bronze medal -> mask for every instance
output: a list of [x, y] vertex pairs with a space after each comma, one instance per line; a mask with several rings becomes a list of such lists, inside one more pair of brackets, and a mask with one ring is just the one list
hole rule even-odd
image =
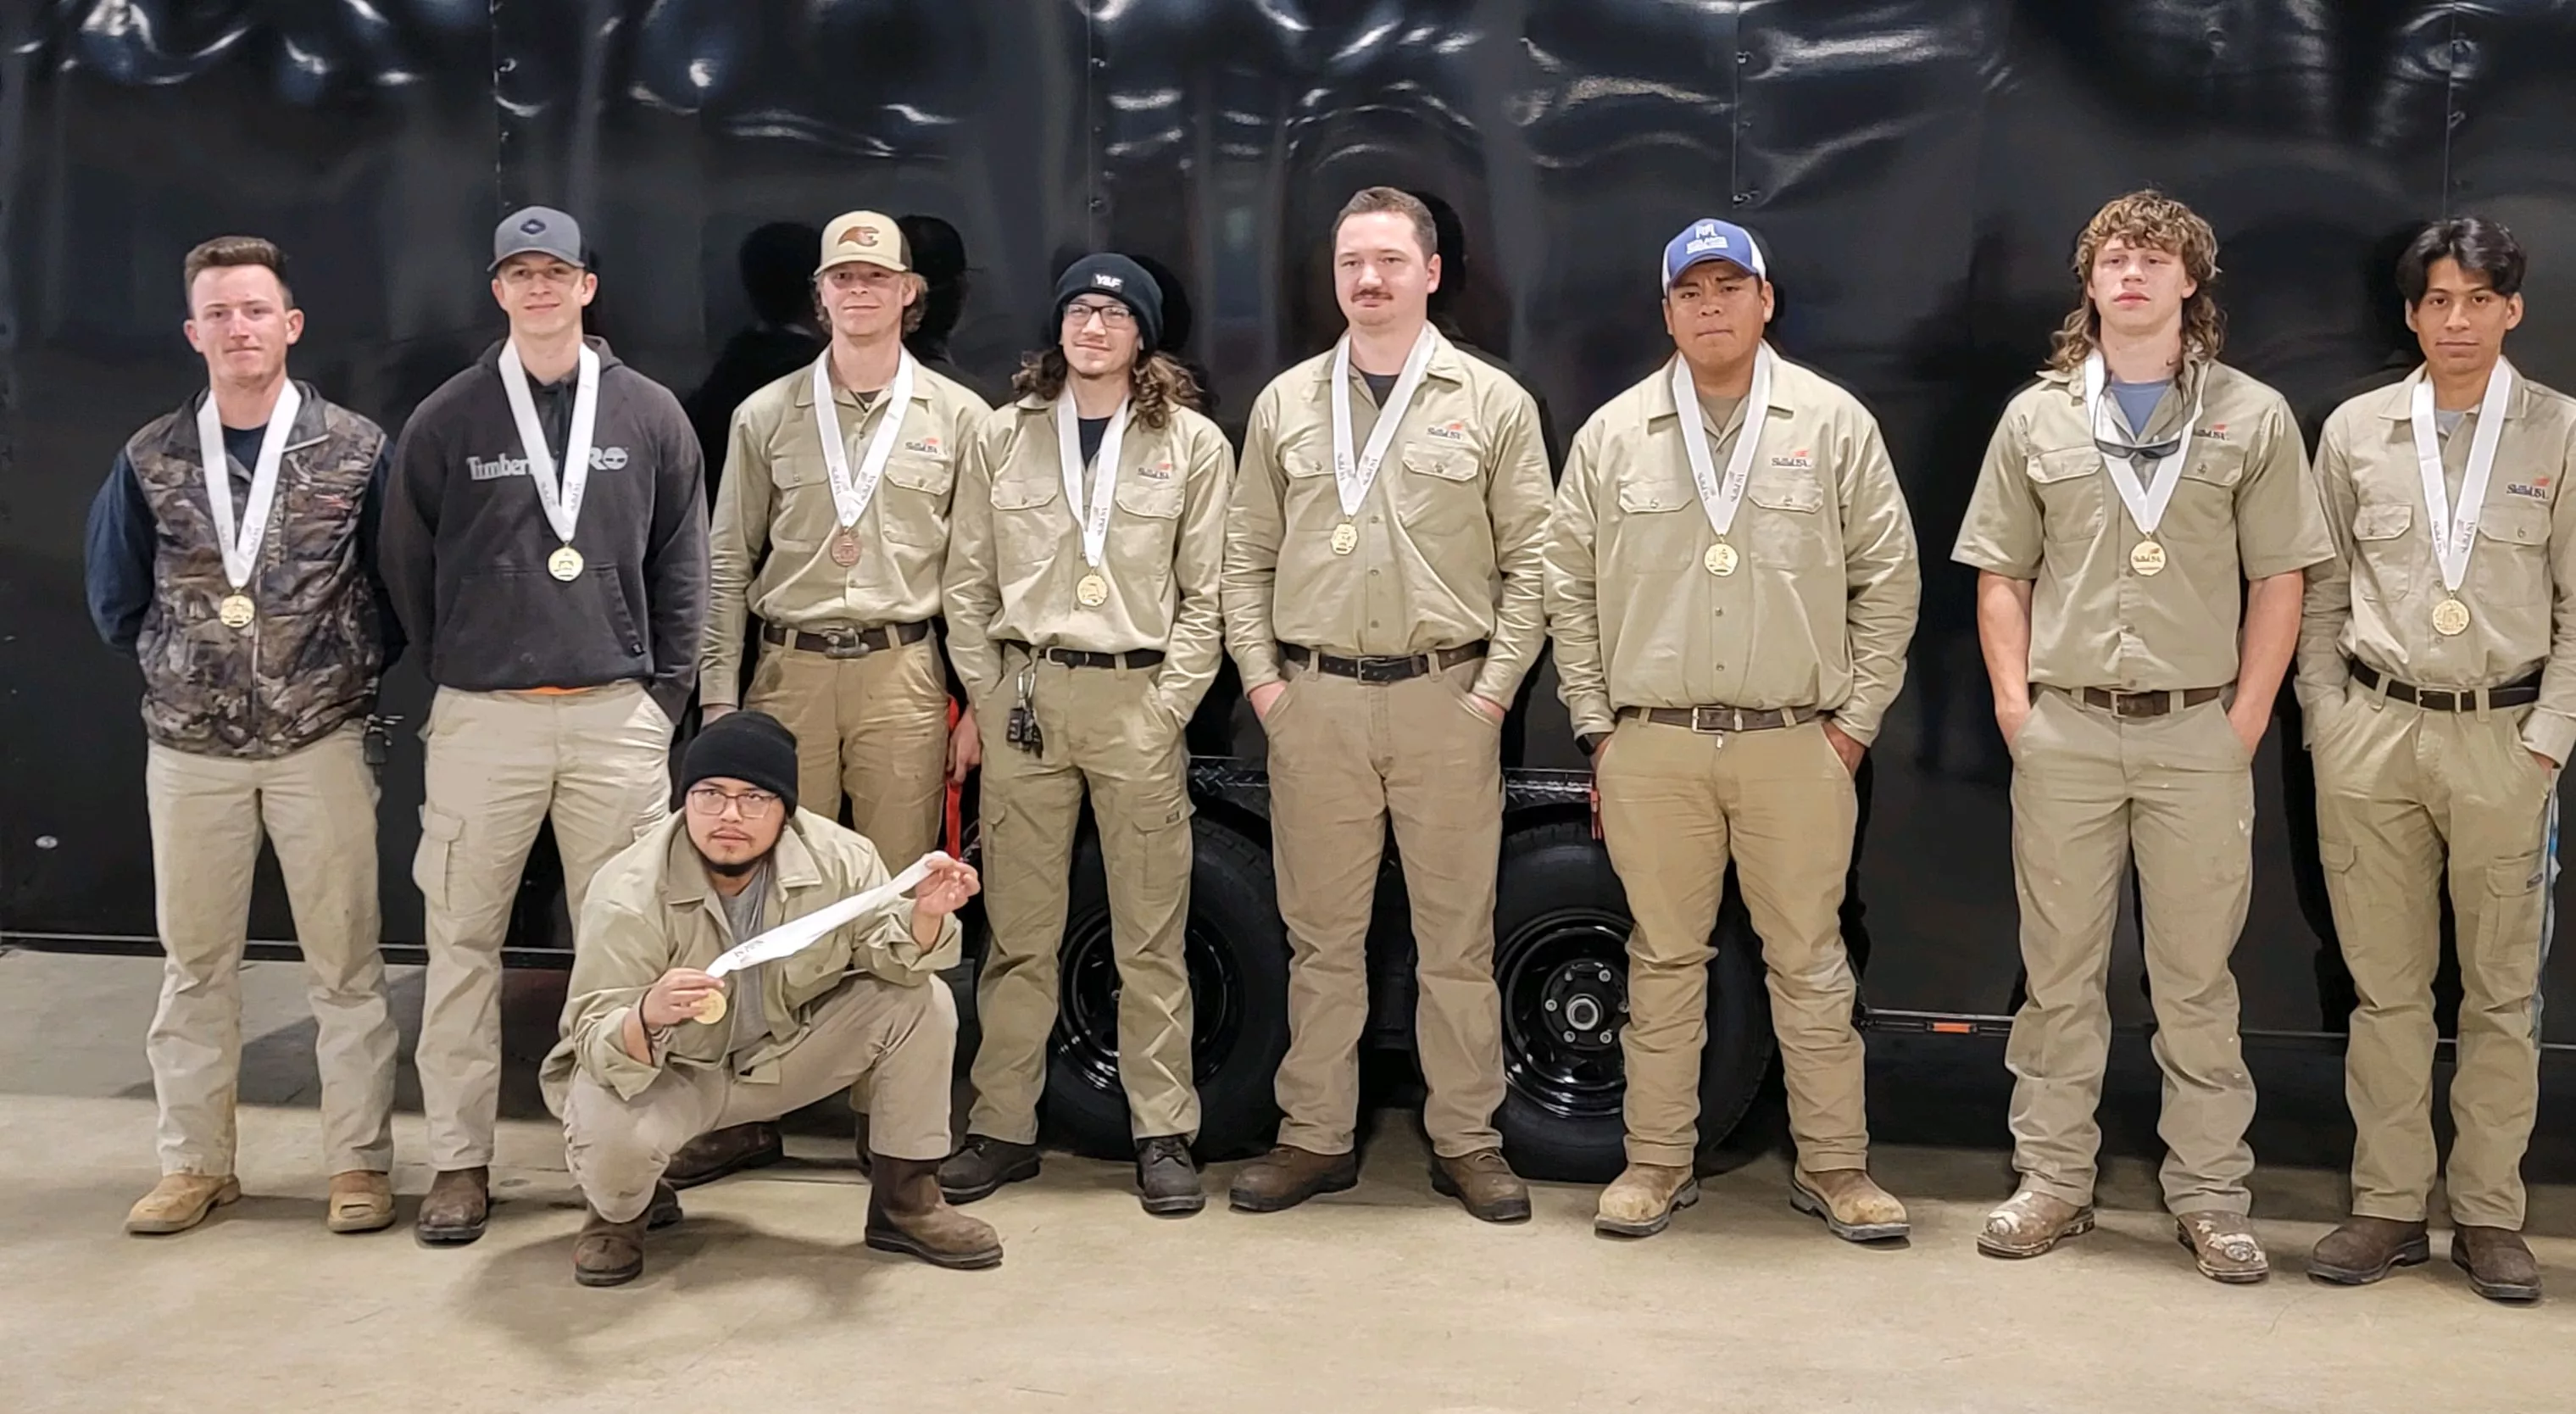
[[1722, 577], [1731, 575], [1736, 572], [1740, 559], [1738, 551], [1724, 540], [1711, 545], [1704, 554], [1703, 563], [1708, 573]]
[[245, 594], [235, 593], [222, 599], [218, 607], [218, 618], [224, 626], [237, 630], [250, 626], [255, 616], [255, 607], [251, 598]]
[[830, 558], [837, 564], [845, 568], [856, 564], [861, 556], [861, 543], [854, 527], [842, 527], [833, 538], [829, 550]]
[[1078, 603], [1085, 608], [1095, 608], [1104, 604], [1108, 596], [1108, 587], [1104, 578], [1097, 573], [1090, 573], [1083, 576], [1077, 583], [1076, 592]]
[[1346, 520], [1336, 525], [1332, 532], [1330, 543], [1333, 553], [1340, 556], [1350, 555], [1356, 548], [1358, 541], [1358, 533], [1353, 522]]
[[2167, 562], [2166, 552], [2159, 542], [2151, 538], [2141, 540], [2134, 548], [2130, 557], [2130, 563], [2134, 572], [2142, 576], [2151, 577], [2160, 573], [2165, 569]]
[[2432, 622], [2436, 632], [2446, 637], [2460, 635], [2469, 627], [2472, 615], [2468, 607], [2462, 600], [2455, 597], [2448, 597], [2436, 604], [2432, 612]]

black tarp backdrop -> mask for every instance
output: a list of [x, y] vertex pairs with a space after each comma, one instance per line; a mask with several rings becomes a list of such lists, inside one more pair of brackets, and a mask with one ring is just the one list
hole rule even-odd
[[[995, 392], [1036, 330], [1054, 270], [1081, 250], [1111, 245], [1160, 261], [1195, 314], [1189, 348], [1236, 428], [1265, 379], [1333, 334], [1323, 228], [1350, 188], [1387, 181], [1438, 195], [1459, 218], [1444, 315], [1547, 400], [1560, 438], [1661, 355], [1650, 266], [1665, 235], [1702, 213], [1742, 219], [1767, 238], [1784, 301], [1776, 342], [1862, 393], [1884, 422], [1927, 554], [1925, 610], [1910, 681], [1882, 739], [1866, 875], [1878, 1006], [1997, 1012], [2008, 1004], [2015, 947], [2003, 774], [1972, 633], [1969, 577], [1945, 557], [1997, 407], [2034, 366], [2074, 290], [2065, 263], [2076, 226], [2105, 196], [2152, 181], [2189, 198], [2220, 230], [2233, 360], [2282, 388], [2312, 419], [2403, 351], [2385, 268], [2392, 238], [2427, 216], [2472, 210], [2510, 222], [2537, 255], [2516, 361], [2543, 381], [2576, 385], [2573, 248], [2576, 6], [2536, 3], [1848, 3], [1838, 0], [346, 0], [12, 0], [0, 9], [0, 397], [0, 931], [146, 940], [153, 934], [134, 671], [94, 642], [81, 607], [80, 520], [118, 442], [202, 377], [180, 338], [179, 257], [204, 235], [247, 229], [286, 243], [310, 323], [297, 371], [390, 425], [499, 329], [481, 278], [491, 220], [524, 200], [565, 204], [594, 232], [604, 284], [597, 322], [634, 365], [688, 394], [736, 335], [779, 333], [744, 287], [744, 245], [759, 229], [864, 205], [948, 221], [964, 250], [966, 291], [948, 351], [969, 378]], [[2254, 1028], [2338, 1026], [2297, 882], [2312, 868], [2277, 732], [2259, 762], [2258, 893], [2240, 962]], [[419, 938], [410, 871], [420, 755], [406, 734], [384, 779], [387, 937]], [[1561, 710], [1542, 689], [1527, 710], [1527, 763], [1573, 765]], [[273, 870], [263, 870], [256, 934], [292, 936]], [[408, 662], [391, 679], [389, 703], [417, 721], [426, 686]]]

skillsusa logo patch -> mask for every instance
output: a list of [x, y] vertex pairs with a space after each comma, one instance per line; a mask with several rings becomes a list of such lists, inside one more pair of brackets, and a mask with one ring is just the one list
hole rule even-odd
[[1467, 440], [1468, 432], [1467, 426], [1463, 419], [1452, 419], [1444, 423], [1435, 423], [1424, 428], [1427, 436], [1446, 441], [1462, 443]]
[[2527, 481], [2508, 483], [2505, 489], [2508, 495], [2543, 501], [2549, 500], [2553, 478], [2546, 476], [2536, 476]]
[[1141, 464], [1137, 469], [1137, 475], [1144, 480], [1160, 482], [1168, 482], [1174, 476], [1174, 464], [1167, 459], [1156, 462]]
[[902, 445], [906, 451], [933, 456], [942, 455], [943, 445], [941, 440], [936, 434], [918, 439], [906, 440]]
[[1785, 456], [1776, 455], [1770, 458], [1770, 465], [1776, 468], [1812, 469], [1814, 465], [1811, 448], [1802, 447]]

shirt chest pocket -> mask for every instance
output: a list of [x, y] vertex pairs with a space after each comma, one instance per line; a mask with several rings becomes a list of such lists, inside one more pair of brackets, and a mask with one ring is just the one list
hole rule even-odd
[[2366, 503], [2356, 508], [2352, 526], [2356, 557], [2372, 579], [2381, 599], [2389, 601], [2402, 600], [2410, 591], [2416, 550], [2408, 531], [2411, 527], [2413, 506], [2403, 503]]
[[1406, 528], [1415, 540], [1445, 540], [1450, 536], [1468, 533], [1485, 521], [1479, 461], [1472, 449], [1410, 446], [1403, 450], [1399, 465], [1386, 468], [1395, 473], [1395, 505]]
[[1812, 469], [1761, 467], [1754, 470], [1745, 496], [1752, 509], [1752, 541], [1756, 563], [1791, 570], [1831, 567], [1837, 560], [1835, 538], [1827, 534], [1826, 499], [1821, 481]]
[[954, 478], [953, 461], [947, 455], [900, 448], [889, 458], [879, 493], [881, 529], [888, 539], [925, 548], [939, 548], [945, 544], [950, 500]]
[[2102, 533], [2107, 517], [2107, 490], [2100, 454], [2090, 447], [2034, 454], [2026, 462], [2026, 473], [2040, 507], [2044, 540], [2054, 543], [2089, 543]]
[[1169, 570], [1178, 523], [1185, 505], [1182, 479], [1169, 463], [1160, 463], [1159, 475], [1144, 474], [1159, 468], [1130, 469], [1121, 475], [1115, 489], [1110, 539], [1124, 568], [1153, 576]]
[[2547, 505], [2509, 496], [2491, 499], [2482, 512], [2470, 571], [2477, 598], [2492, 605], [2525, 605], [2548, 602], [2550, 591], [2550, 568], [2548, 559], [2549, 517]]
[[1279, 465], [1283, 474], [1282, 517], [1286, 532], [1292, 540], [1301, 534], [1329, 533], [1329, 528], [1343, 519], [1329, 456], [1319, 450], [1305, 447], [1292, 447], [1281, 450]]
[[1654, 471], [1634, 471], [1622, 478], [1616, 488], [1617, 523], [1605, 549], [1615, 553], [1615, 564], [1605, 555], [1602, 571], [1632, 581], [1666, 575], [1698, 561], [1709, 531], [1694, 486], [1686, 479]]
[[[2229, 546], [2231, 560], [2237, 540], [2235, 500], [2245, 475], [2245, 452], [2240, 446], [2196, 437], [2188, 463], [2179, 478], [2158, 530], [2159, 538], [2197, 544]], [[2151, 463], [2146, 475], [2154, 474]]]
[[1007, 580], [1013, 570], [1033, 570], [1056, 552], [1064, 530], [1070, 523], [1069, 514], [1060, 508], [1060, 484], [1051, 477], [1023, 474], [1016, 464], [990, 486], [990, 502], [999, 569]]

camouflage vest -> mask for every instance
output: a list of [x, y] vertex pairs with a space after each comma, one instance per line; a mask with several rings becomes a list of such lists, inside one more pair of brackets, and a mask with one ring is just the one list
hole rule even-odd
[[245, 629], [228, 628], [217, 618], [219, 602], [231, 593], [208, 504], [195, 417], [199, 397], [137, 432], [125, 452], [155, 521], [154, 597], [141, 626], [137, 652], [145, 683], [142, 713], [150, 740], [173, 749], [221, 757], [272, 759], [310, 745], [370, 709], [383, 656], [374, 597], [360, 552], [359, 527], [370, 475], [386, 438], [374, 422], [324, 400], [308, 385], [298, 384], [303, 400], [283, 456], [270, 521], [248, 587], [257, 615]]

